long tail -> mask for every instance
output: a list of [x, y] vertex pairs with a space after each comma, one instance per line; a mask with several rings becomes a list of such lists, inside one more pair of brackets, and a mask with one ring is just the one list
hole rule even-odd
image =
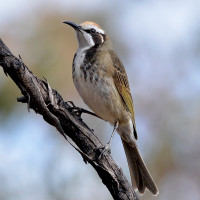
[[156, 185], [153, 180], [140, 154], [137, 148], [137, 146], [133, 147], [129, 145], [126, 141], [121, 138], [125, 151], [128, 163], [130, 173], [133, 187], [135, 188], [133, 189], [138, 189], [138, 191], [142, 194], [143, 194], [146, 188], [154, 195], [156, 195], [158, 194], [158, 190]]

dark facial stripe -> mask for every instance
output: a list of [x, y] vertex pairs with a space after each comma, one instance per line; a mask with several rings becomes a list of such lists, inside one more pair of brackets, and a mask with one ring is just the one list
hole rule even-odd
[[105, 41], [102, 41], [102, 37], [101, 34], [97, 33], [96, 34], [92, 34], [93, 42], [94, 40], [95, 45], [100, 45]]
[[97, 32], [93, 33], [92, 34], [91, 29], [85, 29], [87, 30], [83, 30], [88, 33], [92, 36], [92, 37], [95, 44], [95, 45], [99, 45], [103, 44], [106, 38], [106, 36], [107, 35], [103, 34]]

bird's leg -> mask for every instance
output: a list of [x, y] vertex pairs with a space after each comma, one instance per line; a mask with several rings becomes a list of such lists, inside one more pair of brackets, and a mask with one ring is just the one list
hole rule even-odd
[[103, 149], [101, 152], [100, 157], [99, 155], [99, 159], [101, 157], [103, 153], [109, 153], [110, 155], [111, 149], [111, 142], [114, 135], [118, 127], [119, 123], [117, 121], [114, 126], [114, 128], [112, 132], [111, 136], [108, 142], [104, 147], [103, 147], [99, 149]]
[[111, 146], [111, 142], [114, 135], [118, 127], [119, 123], [117, 121], [114, 126], [114, 128], [112, 132], [111, 136], [107, 144], [107, 145]]

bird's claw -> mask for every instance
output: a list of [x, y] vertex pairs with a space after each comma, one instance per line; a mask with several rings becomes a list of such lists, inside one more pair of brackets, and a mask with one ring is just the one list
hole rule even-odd
[[76, 106], [75, 105], [72, 101], [68, 101], [65, 103], [72, 104], [69, 106], [72, 106], [68, 108], [69, 111], [74, 114], [80, 118], [81, 118], [81, 114], [83, 113], [81, 108], [80, 108]]
[[98, 157], [99, 160], [103, 155], [110, 155], [111, 153], [111, 146], [108, 142], [106, 145], [98, 148], [95, 150], [101, 150], [100, 153], [100, 155]]
[[84, 113], [85, 113], [96, 117], [101, 119], [103, 119], [94, 113], [79, 107], [75, 106], [75, 104], [71, 101], [67, 101], [67, 103], [71, 104], [71, 107], [67, 109], [69, 110], [73, 113], [76, 114], [80, 119], [83, 112]]

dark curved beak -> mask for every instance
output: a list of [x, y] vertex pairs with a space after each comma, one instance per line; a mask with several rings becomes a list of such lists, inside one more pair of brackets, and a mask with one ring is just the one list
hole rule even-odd
[[67, 24], [74, 28], [76, 30], [81, 30], [81, 26], [78, 25], [73, 22], [68, 21], [64, 21], [63, 23]]

